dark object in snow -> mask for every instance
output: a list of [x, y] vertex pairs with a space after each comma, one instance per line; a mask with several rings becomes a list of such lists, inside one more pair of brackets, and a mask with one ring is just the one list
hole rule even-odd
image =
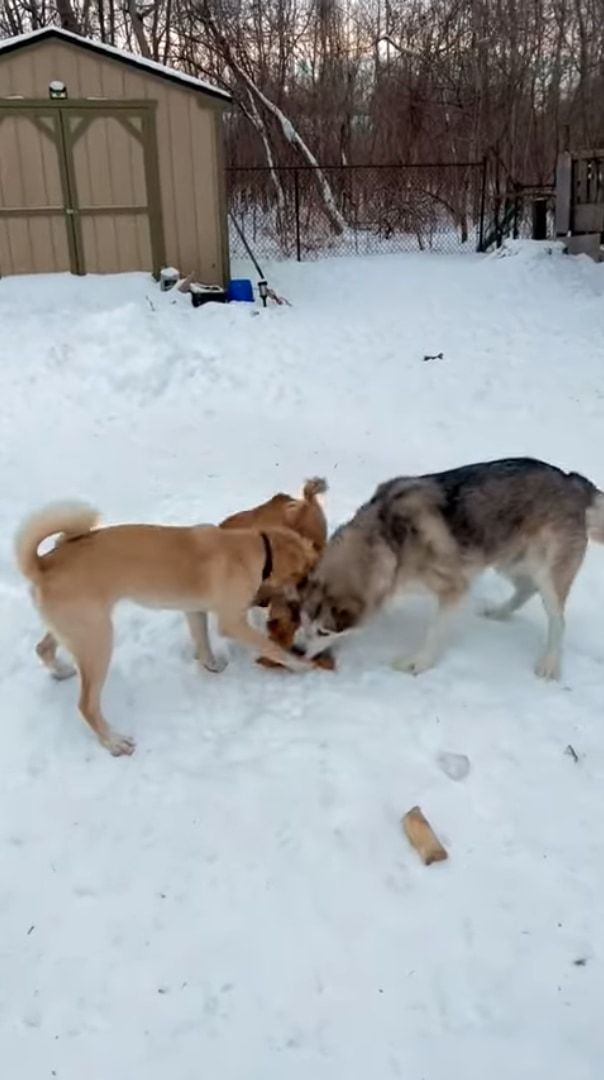
[[189, 288], [193, 307], [199, 307], [209, 302], [225, 303], [227, 297], [224, 289], [219, 286], [210, 285], [206, 285], [198, 283], [192, 283]]
[[161, 291], [168, 291], [176, 285], [179, 280], [179, 273], [177, 269], [173, 267], [166, 267], [161, 270], [160, 275], [160, 287]]
[[571, 744], [568, 744], [565, 751], [565, 754], [571, 757], [576, 764], [580, 763], [579, 762], [579, 757]]
[[267, 308], [267, 300], [270, 299], [280, 306], [284, 305], [291, 306], [290, 302], [286, 299], [277, 295], [273, 289], [269, 287], [267, 281], [261, 278], [258, 283], [258, 290], [264, 308]]
[[282, 306], [292, 306], [290, 302], [284, 297], [279, 296], [272, 288], [267, 288], [267, 294], [268, 298], [274, 301], [277, 305]]
[[580, 957], [573, 961], [574, 966], [581, 967], [585, 967], [587, 964], [587, 958], [585, 957]]
[[435, 360], [440, 360], [444, 359], [444, 352], [440, 352], [437, 354], [424, 354], [423, 359], [424, 362]]
[[230, 280], [228, 287], [227, 294], [229, 302], [241, 302], [254, 303], [254, 294], [251, 280], [244, 278]]

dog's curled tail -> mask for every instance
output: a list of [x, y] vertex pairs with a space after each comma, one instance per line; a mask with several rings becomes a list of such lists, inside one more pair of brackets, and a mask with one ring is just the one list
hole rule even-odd
[[316, 497], [317, 495], [324, 494], [328, 489], [327, 481], [323, 478], [317, 477], [306, 479], [303, 489], [303, 496], [304, 500], [309, 501]]
[[586, 512], [587, 529], [589, 538], [594, 541], [604, 544], [604, 492], [597, 491], [594, 495], [593, 500]]
[[15, 536], [15, 553], [18, 566], [21, 572], [27, 579], [34, 581], [40, 576], [41, 566], [38, 548], [42, 541], [56, 534], [61, 534], [61, 539], [74, 539], [91, 531], [98, 522], [99, 518], [98, 512], [87, 504], [78, 502], [65, 502], [50, 505], [32, 514], [22, 523]]

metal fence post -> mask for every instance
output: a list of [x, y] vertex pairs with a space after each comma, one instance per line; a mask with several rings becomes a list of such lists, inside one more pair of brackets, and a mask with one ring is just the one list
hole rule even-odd
[[482, 157], [481, 182], [480, 205], [478, 251], [481, 252], [484, 250], [485, 228], [485, 216], [486, 194], [488, 171], [488, 158], [486, 154]]
[[298, 262], [301, 262], [301, 247], [300, 224], [300, 201], [299, 178], [299, 171], [296, 167], [294, 171], [294, 194], [295, 216], [296, 244], [296, 258]]

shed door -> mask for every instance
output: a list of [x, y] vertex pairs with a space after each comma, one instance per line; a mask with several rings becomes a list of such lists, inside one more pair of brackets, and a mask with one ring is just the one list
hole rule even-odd
[[57, 147], [59, 117], [55, 109], [34, 113], [30, 111], [0, 111], [0, 273], [58, 272], [73, 269], [65, 213], [64, 187]]
[[146, 108], [132, 108], [125, 103], [121, 108], [102, 105], [79, 109], [75, 106], [61, 111], [78, 260], [85, 272], [120, 272], [147, 269], [159, 272], [163, 258], [158, 186], [156, 178], [156, 147], [152, 113]]
[[124, 102], [60, 102], [0, 103], [0, 272], [11, 273], [68, 270], [80, 274], [88, 272], [106, 273], [146, 269], [158, 273], [164, 260], [154, 116], [150, 105]]

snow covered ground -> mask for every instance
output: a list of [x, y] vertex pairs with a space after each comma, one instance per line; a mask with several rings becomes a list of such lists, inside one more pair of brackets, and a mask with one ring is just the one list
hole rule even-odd
[[[604, 483], [604, 267], [519, 246], [510, 258], [422, 255], [277, 266], [273, 282], [295, 306], [257, 313], [244, 306], [193, 308], [142, 278], [0, 280], [0, 678], [3, 734], [0, 797], [0, 1054], [6, 1080], [370, 1080], [595, 1080], [602, 1075], [604, 975], [604, 549], [591, 549], [570, 601], [562, 685], [542, 685], [531, 673], [545, 623], [536, 601], [507, 626], [482, 622], [471, 606], [442, 665], [417, 679], [393, 672], [389, 663], [419, 639], [429, 607], [420, 597], [386, 613], [341, 652], [339, 672], [297, 676], [260, 670], [243, 650], [230, 647], [232, 663], [221, 677], [196, 672], [182, 618], [128, 608], [119, 613], [116, 654], [105, 694], [106, 711], [116, 727], [138, 740], [134, 758], [112, 760], [75, 716], [76, 682], [53, 683], [32, 655], [40, 628], [12, 561], [12, 532], [23, 514], [49, 499], [80, 495], [99, 505], [107, 520], [212, 521], [322, 472], [331, 484], [326, 504], [332, 526], [346, 518], [383, 478], [505, 455], [534, 454]], [[425, 869], [400, 832], [400, 816], [419, 802], [450, 850], [450, 861]], [[438, 766], [442, 750], [468, 755], [468, 778], [454, 783]], [[477, 592], [503, 596], [505, 584], [486, 577]]]

